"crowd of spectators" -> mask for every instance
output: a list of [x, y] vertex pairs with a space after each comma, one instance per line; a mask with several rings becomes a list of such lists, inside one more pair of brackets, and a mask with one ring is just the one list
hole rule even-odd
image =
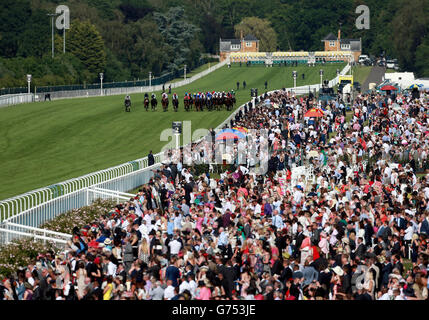
[[[311, 97], [296, 97], [289, 92], [280, 90], [263, 96], [256, 106], [248, 105], [231, 120], [231, 126], [248, 128], [249, 133], [246, 139], [238, 139], [226, 153], [231, 154], [231, 164], [216, 179], [211, 172], [196, 174], [192, 167], [193, 157], [212, 158], [211, 138], [197, 146], [197, 152], [188, 152], [188, 157], [173, 157], [172, 163], [166, 163], [157, 170], [148, 184], [142, 186], [135, 198], [118, 205], [90, 225], [76, 227], [65, 251], [43, 253], [31, 264], [18, 270], [15, 279], [4, 279], [2, 297], [11, 300], [225, 300], [428, 300], [429, 175], [425, 171], [428, 167], [429, 131], [429, 102], [427, 92], [418, 99], [402, 94], [393, 97], [376, 94], [361, 94], [355, 98], [348, 114], [341, 99], [324, 104]], [[305, 118], [305, 111], [315, 107], [324, 111], [321, 118]], [[265, 158], [268, 170], [262, 173], [255, 170]]]

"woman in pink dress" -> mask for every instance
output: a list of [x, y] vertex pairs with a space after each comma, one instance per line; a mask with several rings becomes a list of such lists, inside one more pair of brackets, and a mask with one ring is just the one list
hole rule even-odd
[[198, 212], [198, 216], [196, 224], [196, 227], [200, 233], [201, 235], [202, 233], [202, 225], [204, 220], [204, 216], [202, 212]]
[[209, 281], [206, 277], [206, 279], [202, 280], [199, 281], [198, 294], [197, 292], [196, 299], [199, 300], [210, 300], [211, 296], [211, 292], [210, 288], [207, 287]]

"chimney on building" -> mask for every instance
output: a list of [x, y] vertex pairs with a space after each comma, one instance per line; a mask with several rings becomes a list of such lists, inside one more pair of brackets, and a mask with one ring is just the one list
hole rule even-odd
[[243, 30], [241, 30], [240, 33], [240, 38], [241, 48], [240, 48], [243, 53], [244, 50], [244, 45], [243, 34]]

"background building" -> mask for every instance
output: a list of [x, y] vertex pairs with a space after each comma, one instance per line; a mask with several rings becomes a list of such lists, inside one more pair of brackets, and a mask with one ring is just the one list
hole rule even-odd
[[235, 52], [259, 52], [259, 40], [253, 35], [249, 34], [244, 37], [244, 39], [242, 35], [241, 39], [220, 39], [220, 46], [219, 44], [220, 52], [220, 62], [226, 59], [230, 53]]
[[362, 46], [361, 39], [341, 39], [341, 30], [338, 30], [338, 34], [337, 38], [334, 34], [330, 33], [323, 39], [320, 41], [324, 42], [324, 51], [345, 51], [352, 52], [354, 57], [354, 61], [358, 61], [359, 57], [362, 53]]

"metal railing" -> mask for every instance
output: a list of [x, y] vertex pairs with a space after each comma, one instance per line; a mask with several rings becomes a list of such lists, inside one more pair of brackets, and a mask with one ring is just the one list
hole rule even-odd
[[[184, 68], [182, 68], [169, 72], [165, 72], [161, 75], [156, 77], [152, 77], [150, 81], [147, 79], [137, 79], [121, 81], [103, 82], [103, 88], [137, 87], [136, 86], [142, 87], [149, 86], [149, 81], [153, 85], [159, 85], [184, 76]], [[43, 93], [61, 91], [86, 90], [87, 89], [101, 89], [100, 81], [96, 83], [73, 84], [69, 85], [58, 85], [36, 86], [32, 85], [32, 92]], [[0, 96], [3, 95], [18, 94], [27, 93], [28, 87], [0, 88]], [[193, 68], [195, 69], [200, 67], [205, 64], [210, 63], [215, 57], [203, 56]], [[194, 69], [188, 69], [188, 72], [192, 71]]]
[[9, 222], [0, 224], [0, 245], [4, 245], [9, 243], [14, 240], [17, 240], [23, 238], [39, 240], [46, 241], [54, 243], [58, 247], [65, 247], [67, 241], [71, 239], [72, 235], [64, 233], [57, 232], [49, 230], [32, 227]]
[[116, 200], [116, 203], [119, 203], [121, 201], [128, 201], [135, 196], [135, 195], [123, 192], [95, 187], [90, 187], [88, 188], [87, 189], [87, 203], [88, 205], [98, 199], [105, 200]]
[[[164, 83], [166, 90], [170, 84], [172, 89], [189, 84], [199, 79], [220, 68], [226, 64], [228, 60], [225, 60], [187, 79], [170, 83], [171, 80], [177, 79], [177, 77], [161, 77], [152, 79], [149, 87], [149, 80], [123, 82], [121, 87], [118, 83], [108, 84], [103, 83], [103, 89], [100, 88], [100, 84], [95, 84], [89, 85], [84, 89], [82, 85], [76, 86], [70, 86], [70, 90], [61, 90], [49, 91], [49, 89], [55, 87], [42, 87], [36, 88], [36, 93], [31, 93], [31, 99], [27, 97], [25, 101], [24, 97], [30, 94], [17, 94], [15, 99], [19, 99], [18, 97], [22, 96], [22, 102], [16, 102], [17, 103], [21, 103], [37, 101], [43, 101], [46, 93], [50, 93], [50, 98], [53, 100], [59, 99], [104, 96], [138, 93], [161, 91]], [[3, 105], [4, 106], [10, 105], [11, 103], [7, 104], [6, 99]], [[62, 87], [67, 89], [67, 85]], [[183, 76], [183, 74], [179, 74], [179, 76]], [[0, 107], [2, 105], [0, 99]]]
[[32, 94], [25, 93], [23, 94], [16, 94], [4, 95], [0, 96], [0, 107], [2, 107], [24, 103], [29, 103], [34, 101], [34, 95]]
[[[7, 223], [13, 223], [35, 227], [39, 226], [65, 212], [82, 207], [91, 203], [96, 199], [92, 195], [99, 189], [99, 194], [101, 194], [100, 188], [112, 190], [110, 199], [123, 198], [125, 192], [136, 188], [148, 182], [153, 175], [153, 170], [160, 168], [160, 162], [152, 166], [133, 171], [111, 179], [101, 182], [97, 182], [85, 187], [49, 200], [19, 212], [15, 211], [10, 211], [6, 213], [9, 216], [1, 220]], [[127, 197], [127, 201], [131, 197]], [[160, 158], [158, 153], [157, 157]]]
[[[153, 175], [153, 170], [158, 169], [161, 165], [163, 153], [154, 154], [155, 164], [149, 167], [147, 157], [128, 162], [121, 165], [92, 173], [29, 192], [15, 197], [0, 201], [0, 223], [4, 221], [36, 227], [54, 218], [60, 214], [89, 204], [90, 202], [88, 197], [89, 193], [93, 194], [94, 188], [98, 188], [122, 192], [126, 192], [134, 189], [148, 182]], [[220, 129], [229, 124], [230, 121], [247, 103], [240, 106], [225, 119], [216, 129]], [[308, 89], [318, 89], [321, 85], [317, 85], [288, 88], [289, 91], [302, 92], [302, 94], [308, 93]], [[349, 67], [347, 65], [340, 74], [346, 73]], [[329, 82], [334, 84], [338, 81], [338, 77]], [[94, 187], [90, 191], [89, 187]], [[111, 199], [115, 199], [112, 195]]]

